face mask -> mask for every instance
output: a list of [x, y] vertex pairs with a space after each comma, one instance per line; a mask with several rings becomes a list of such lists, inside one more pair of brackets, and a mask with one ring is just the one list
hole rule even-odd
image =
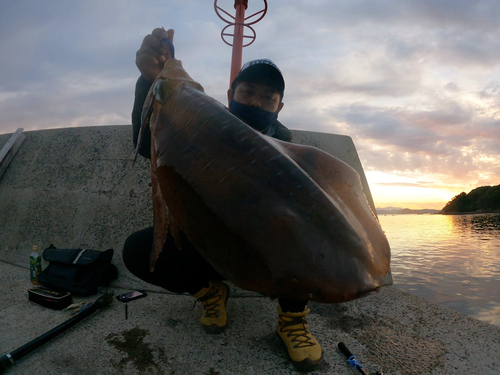
[[257, 130], [262, 132], [272, 124], [278, 117], [278, 111], [274, 112], [270, 112], [257, 107], [255, 107], [239, 103], [233, 100], [231, 100], [229, 104], [229, 108], [230, 112], [248, 125]]

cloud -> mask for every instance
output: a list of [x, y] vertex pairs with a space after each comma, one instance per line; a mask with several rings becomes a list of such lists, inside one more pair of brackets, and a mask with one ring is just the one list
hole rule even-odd
[[386, 183], [382, 182], [378, 182], [377, 185], [383, 186], [398, 187], [411, 187], [428, 188], [432, 188], [432, 189], [436, 188], [436, 183], [433, 181], [418, 181], [416, 182], [390, 182]]
[[[498, 170], [498, 140], [499, 132], [498, 121], [485, 122], [470, 108], [464, 107], [458, 102], [449, 101], [436, 103], [436, 108], [427, 111], [398, 108], [385, 108], [354, 104], [346, 106], [332, 107], [328, 114], [331, 122], [347, 124], [348, 130], [345, 132], [354, 138], [366, 169], [406, 175], [428, 174], [432, 173], [451, 176], [456, 179], [479, 181], [483, 170]], [[490, 155], [489, 159], [482, 155]]]
[[[500, 40], [498, 36], [500, 2], [493, 0], [430, 0], [408, 1], [370, 0], [293, 0], [272, 0], [264, 20], [253, 26], [257, 33], [257, 40], [243, 52], [243, 61], [269, 56], [283, 71], [286, 80], [285, 105], [279, 119], [290, 128], [348, 135], [352, 136], [366, 171], [381, 171], [414, 179], [411, 183], [423, 186], [419, 181], [433, 181], [437, 185], [500, 183]], [[208, 94], [225, 104], [232, 49], [220, 40], [220, 32], [226, 24], [214, 15], [212, 1], [183, 0], [136, 2], [90, 0], [85, 2], [19, 0], [0, 2], [0, 132], [13, 132], [18, 126], [29, 130], [55, 127], [118, 124], [130, 124], [134, 85], [138, 75], [134, 57], [144, 37], [156, 27], [175, 28], [176, 53], [191, 76], [202, 84]], [[251, 0], [247, 14], [260, 10], [263, 2]], [[232, 12], [234, 2], [220, 0], [219, 5]]]
[[444, 87], [444, 89], [449, 91], [456, 92], [460, 91], [460, 90], [456, 83], [452, 82], [448, 82]]
[[494, 0], [485, 0], [473, 2], [466, 0], [428, 0], [410, 1], [374, 0], [370, 1], [360, 0], [341, 0], [333, 2], [326, 0], [303, 0], [295, 2], [292, 6], [296, 12], [321, 22], [326, 22], [343, 27], [352, 28], [366, 25], [383, 24], [407, 29], [416, 24], [426, 28], [476, 28], [490, 30], [496, 30], [500, 13], [500, 4]]

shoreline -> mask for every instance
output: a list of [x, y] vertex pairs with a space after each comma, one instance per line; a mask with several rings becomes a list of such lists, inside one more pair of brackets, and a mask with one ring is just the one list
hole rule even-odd
[[453, 212], [447, 213], [441, 212], [438, 214], [447, 215], [465, 215], [484, 214], [500, 214], [500, 210], [491, 210], [485, 211], [479, 210], [481, 211], [463, 212]]
[[490, 211], [483, 211], [461, 212], [454, 212], [450, 213], [438, 212], [418, 212], [417, 210], [414, 212], [378, 212], [376, 213], [380, 216], [385, 215], [467, 215], [488, 214], [500, 214], [500, 210], [494, 211], [496, 210]]

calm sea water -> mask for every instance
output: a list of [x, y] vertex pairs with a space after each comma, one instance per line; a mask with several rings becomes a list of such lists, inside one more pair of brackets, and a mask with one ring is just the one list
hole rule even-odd
[[391, 246], [391, 266], [395, 285], [403, 290], [486, 322], [500, 326], [500, 214], [482, 214], [478, 215], [380, 215], [379, 220]]

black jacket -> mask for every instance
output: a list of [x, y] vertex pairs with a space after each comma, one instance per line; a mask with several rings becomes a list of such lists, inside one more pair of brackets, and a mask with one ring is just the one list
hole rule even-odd
[[[149, 90], [153, 82], [147, 82], [141, 75], [136, 84], [134, 105], [132, 113], [133, 139], [134, 147], [137, 147], [137, 144], [139, 133], [141, 126], [141, 119], [143, 106]], [[277, 120], [271, 125], [271, 127], [267, 129], [265, 134], [277, 139], [290, 142], [292, 139], [292, 132]], [[144, 136], [139, 150], [139, 154], [146, 158], [150, 159], [151, 139], [151, 135], [149, 127], [145, 129]]]

